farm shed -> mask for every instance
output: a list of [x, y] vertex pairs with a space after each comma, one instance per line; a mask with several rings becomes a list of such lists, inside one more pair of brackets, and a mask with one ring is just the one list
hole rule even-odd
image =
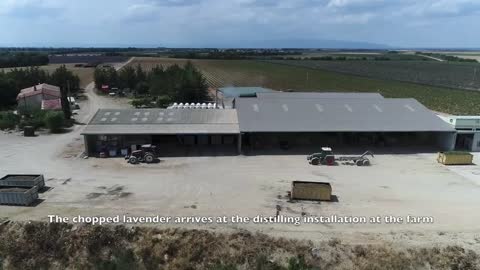
[[194, 109], [99, 109], [82, 133], [84, 135], [86, 151], [89, 155], [97, 155], [102, 151], [111, 156], [125, 155], [129, 151], [134, 150], [144, 144], [153, 144], [158, 146], [160, 155], [193, 155], [198, 151], [214, 150], [221, 153], [226, 153], [240, 151], [240, 135], [236, 110], [231, 109], [219, 110]]
[[242, 148], [252, 152], [257, 150], [294, 149], [303, 154], [310, 153], [317, 147], [328, 146], [339, 148], [391, 147], [403, 151], [448, 151], [454, 148], [457, 134], [456, 130], [414, 99], [397, 99], [385, 98], [375, 93], [264, 93], [257, 96], [235, 98], [235, 109], [105, 109], [99, 110], [83, 131], [87, 155], [97, 155], [102, 152], [110, 156], [124, 155], [144, 144], [152, 144], [157, 145], [161, 156], [170, 155], [184, 156], [199, 155], [223, 155], [242, 152]]
[[440, 119], [433, 113], [417, 101], [413, 99], [389, 99], [376, 96], [360, 98], [349, 95], [338, 97], [331, 93], [330, 97], [292, 98], [280, 98], [280, 93], [271, 98], [266, 94], [255, 98], [238, 98], [235, 103], [238, 113], [240, 130], [244, 141], [244, 145], [257, 149], [275, 147], [279, 145], [300, 146], [325, 145], [338, 147], [345, 146], [365, 146], [369, 145], [407, 147], [417, 146], [445, 150], [453, 150], [456, 134], [456, 130]]
[[458, 131], [457, 135], [455, 147], [456, 150], [463, 150], [475, 152], [480, 152], [480, 116], [438, 116]]

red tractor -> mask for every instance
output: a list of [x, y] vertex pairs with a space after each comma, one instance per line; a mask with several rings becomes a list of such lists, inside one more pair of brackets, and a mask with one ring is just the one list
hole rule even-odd
[[126, 160], [131, 164], [137, 164], [141, 162], [148, 163], [152, 163], [156, 161], [158, 159], [156, 146], [154, 146], [149, 144], [147, 145], [142, 145], [140, 150], [136, 150], [131, 153], [130, 155], [125, 157]]

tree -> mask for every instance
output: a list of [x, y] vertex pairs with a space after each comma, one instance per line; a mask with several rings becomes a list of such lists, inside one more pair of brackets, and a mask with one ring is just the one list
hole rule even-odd
[[158, 96], [156, 99], [156, 103], [157, 107], [161, 108], [165, 108], [169, 106], [172, 102], [172, 101], [171, 97], [167, 96]]
[[140, 64], [138, 64], [135, 70], [137, 81], [137, 83], [144, 82], [148, 81], [147, 80], [147, 75], [143, 69], [142, 68]]
[[70, 90], [70, 93], [78, 91], [80, 87], [80, 80], [78, 76], [77, 76], [67, 69], [65, 65], [62, 65], [53, 72], [49, 77], [47, 81], [50, 84], [58, 86], [62, 88], [66, 88], [67, 89], [67, 95]]
[[12, 112], [0, 112], [0, 129], [13, 129], [18, 122], [19, 118], [18, 115], [17, 115]]
[[138, 82], [136, 71], [133, 67], [129, 66], [126, 66], [120, 70], [118, 77], [119, 87], [124, 88], [134, 89]]
[[64, 114], [60, 112], [50, 111], [48, 112], [47, 112], [44, 119], [46, 127], [53, 133], [61, 131], [64, 125], [65, 121]]
[[183, 69], [183, 74], [182, 85], [181, 90], [177, 92], [177, 96], [178, 100], [181, 100], [185, 102], [194, 102], [203, 101], [208, 99], [208, 87], [206, 81], [201, 72], [196, 69], [192, 62], [188, 61], [185, 65]]
[[144, 95], [148, 94], [149, 90], [150, 87], [148, 83], [144, 81], [142, 81], [137, 84], [134, 89], [135, 96], [138, 95]]
[[69, 92], [73, 88], [74, 89], [78, 89], [79, 80], [77, 76], [75, 76], [72, 72], [67, 69], [65, 65], [62, 65], [54, 71], [50, 77], [49, 82], [60, 87], [61, 100], [62, 110], [66, 119], [71, 119], [71, 112], [70, 105], [68, 100]]
[[102, 85], [106, 84], [107, 83], [107, 79], [106, 74], [104, 70], [100, 68], [96, 68], [94, 72], [94, 79], [95, 87], [98, 89], [100, 89]]
[[72, 115], [69, 101], [68, 100], [68, 93], [66, 88], [65, 87], [61, 87], [60, 89], [61, 99], [61, 105], [64, 116], [67, 120], [70, 120]]
[[95, 88], [100, 89], [102, 85], [109, 85], [110, 87], [114, 86], [118, 86], [118, 81], [119, 83], [117, 71], [113, 67], [109, 67], [107, 68], [96, 68], [94, 72], [94, 76]]
[[18, 93], [18, 91], [16, 90], [14, 82], [4, 73], [0, 71], [0, 109], [6, 109], [15, 106], [16, 102], [16, 97]]

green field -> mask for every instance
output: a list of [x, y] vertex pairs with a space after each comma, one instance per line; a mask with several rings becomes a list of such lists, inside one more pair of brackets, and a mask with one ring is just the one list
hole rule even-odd
[[480, 65], [476, 63], [441, 62], [437, 61], [327, 61], [305, 60], [276, 60], [270, 62], [281, 64], [297, 66], [315, 69], [319, 69], [362, 76], [390, 80], [395, 80], [443, 87], [456, 88], [471, 90], [480, 90]]
[[[376, 79], [323, 70], [248, 60], [191, 60], [202, 71], [211, 87], [234, 86], [262, 86], [278, 90], [309, 91], [332, 91], [355, 92], [378, 92], [386, 97], [403, 98], [414, 98], [433, 110], [448, 113], [460, 115], [469, 115], [480, 114], [480, 91], [475, 91], [429, 86], [392, 80]], [[168, 65], [185, 63], [187, 59], [151, 58], [137, 58], [129, 64], [135, 66], [139, 64], [148, 69], [158, 65], [168, 66]]]

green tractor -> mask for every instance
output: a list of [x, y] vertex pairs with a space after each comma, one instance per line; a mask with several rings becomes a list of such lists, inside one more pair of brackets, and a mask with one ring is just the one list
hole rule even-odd
[[321, 165], [319, 164], [326, 165], [334, 165], [335, 163], [335, 157], [331, 148], [329, 147], [321, 147], [321, 152], [317, 153], [314, 153], [308, 156], [307, 155], [307, 159], [311, 165]]

